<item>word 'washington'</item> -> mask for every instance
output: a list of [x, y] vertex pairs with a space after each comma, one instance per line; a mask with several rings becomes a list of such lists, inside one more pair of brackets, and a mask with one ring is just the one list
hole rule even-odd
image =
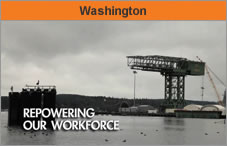
[[105, 8], [93, 8], [90, 6], [86, 7], [88, 6], [80, 6], [80, 11], [81, 15], [120, 15], [125, 18], [126, 18], [130, 15], [145, 15], [147, 14], [146, 9], [147, 8], [132, 8], [131, 6], [127, 8], [115, 8], [113, 5], [112, 8], [105, 6]]
[[[62, 130], [60, 129], [67, 130], [84, 130], [82, 131], [90, 130], [97, 131], [95, 130], [108, 131], [114, 131], [119, 130], [119, 120], [87, 120], [94, 117], [95, 113], [93, 108], [84, 109], [74, 108], [62, 108], [58, 109], [46, 108], [43, 109], [39, 108], [24, 108], [23, 115], [25, 119], [27, 119], [31, 118], [31, 120], [25, 120], [23, 124], [23, 128], [26, 130], [47, 130], [47, 122], [44, 120], [32, 120], [32, 118], [36, 118], [40, 117], [45, 118], [45, 119], [49, 117], [58, 118], [57, 120], [52, 120], [50, 121], [52, 129], [55, 130]], [[65, 118], [70, 118], [70, 120], [61, 120]], [[79, 118], [79, 120], [72, 120], [75, 118]], [[84, 118], [86, 119], [84, 120], [80, 120]]]

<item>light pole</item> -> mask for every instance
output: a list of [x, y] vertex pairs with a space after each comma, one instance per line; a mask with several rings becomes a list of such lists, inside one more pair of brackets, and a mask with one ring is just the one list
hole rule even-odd
[[137, 72], [135, 71], [133, 71], [134, 77], [134, 108], [135, 106], [135, 96], [136, 92], [135, 94], [136, 86], [136, 76]]

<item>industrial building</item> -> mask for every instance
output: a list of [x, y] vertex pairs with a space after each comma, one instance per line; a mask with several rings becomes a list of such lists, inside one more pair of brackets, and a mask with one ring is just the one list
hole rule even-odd
[[191, 104], [186, 106], [185, 105], [184, 110], [193, 111], [200, 111], [202, 107], [201, 105]]
[[133, 113], [144, 114], [153, 113], [157, 113], [157, 108], [156, 110], [153, 106], [147, 105], [137, 105], [139, 106], [125, 107], [121, 107], [119, 108], [119, 112], [122, 114], [128, 114]]
[[201, 110], [202, 111], [221, 111], [222, 113], [222, 115], [226, 115], [226, 108], [224, 106], [218, 105], [206, 105], [202, 107]]
[[184, 107], [184, 109], [176, 109], [175, 111], [176, 117], [181, 118], [221, 118], [226, 116], [226, 108], [224, 106], [218, 105], [206, 105], [204, 106], [191, 104]]

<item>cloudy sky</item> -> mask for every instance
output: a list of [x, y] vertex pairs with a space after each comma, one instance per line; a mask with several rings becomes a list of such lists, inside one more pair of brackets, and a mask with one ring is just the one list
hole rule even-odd
[[[130, 98], [133, 98], [133, 73], [127, 66], [126, 56], [131, 55], [160, 55], [181, 57], [185, 57], [192, 60], [196, 60], [197, 55], [205, 61], [225, 83], [226, 77], [226, 23], [223, 21], [125, 21], [3, 21], [1, 28], [1, 78], [2, 84], [1, 91], [2, 95], [7, 95], [12, 84], [15, 91], [19, 91], [27, 84], [35, 84], [39, 79], [41, 85], [56, 85], [58, 94], [63, 93], [67, 93], [89, 95], [99, 95]], [[137, 86], [136, 93], [138, 98], [164, 98], [164, 78], [159, 73], [138, 71], [137, 78]], [[186, 76], [186, 99], [201, 100], [201, 83], [202, 77], [196, 77]], [[216, 101], [217, 98], [207, 76], [205, 76], [205, 93], [204, 100]], [[220, 94], [223, 95], [224, 87], [214, 78], [215, 82]]]

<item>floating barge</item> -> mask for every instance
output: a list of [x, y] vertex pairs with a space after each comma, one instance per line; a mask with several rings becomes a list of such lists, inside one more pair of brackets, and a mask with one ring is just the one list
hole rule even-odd
[[201, 118], [214, 119], [218, 119], [223, 118], [222, 112], [220, 111], [196, 111], [180, 110], [175, 110], [176, 117], [179, 118]]

